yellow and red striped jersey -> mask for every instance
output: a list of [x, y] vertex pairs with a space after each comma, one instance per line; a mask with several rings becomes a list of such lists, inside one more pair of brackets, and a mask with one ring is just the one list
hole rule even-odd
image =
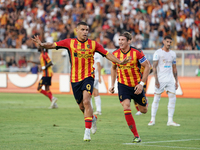
[[61, 41], [57, 42], [55, 42], [56, 48], [56, 49], [60, 48], [64, 48], [68, 49], [71, 65], [71, 82], [79, 82], [86, 78], [91, 76], [92, 77], [94, 78], [94, 70], [93, 66], [94, 62], [94, 58], [93, 57], [95, 52], [99, 52], [102, 56], [106, 56], [108, 53], [100, 44], [95, 41], [88, 39], [84, 42], [80, 42], [77, 38], [71, 39], [73, 38], [68, 38], [70, 39], [65, 39]]
[[[40, 61], [41, 67], [44, 66], [46, 66], [51, 60], [47, 52], [42, 52], [40, 55]], [[43, 70], [43, 77], [52, 77], [53, 75], [53, 73], [52, 66], [48, 67], [47, 69]]]
[[117, 65], [118, 69], [117, 70], [118, 82], [126, 85], [130, 87], [135, 87], [141, 80], [140, 67], [139, 69], [140, 63], [142, 63], [147, 60], [146, 59], [144, 56], [143, 52], [133, 47], [130, 47], [130, 50], [126, 53], [124, 53], [119, 49], [113, 52], [113, 55], [119, 59], [122, 60], [126, 57], [130, 57], [131, 58], [129, 62], [126, 64], [122, 65], [114, 63], [112, 64]]

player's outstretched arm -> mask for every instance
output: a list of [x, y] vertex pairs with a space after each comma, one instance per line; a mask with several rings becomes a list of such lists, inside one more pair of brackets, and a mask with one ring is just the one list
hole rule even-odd
[[39, 38], [38, 34], [36, 37], [35, 35], [32, 39], [33, 42], [37, 43], [40, 47], [48, 49], [55, 49], [56, 47], [57, 46], [53, 43], [48, 43], [48, 42], [46, 43], [42, 43], [40, 39]]
[[106, 56], [107, 59], [115, 63], [117, 63], [121, 65], [125, 64], [129, 62], [130, 58], [127, 58], [127, 57], [121, 61], [112, 54], [110, 53], [109, 52]]
[[41, 62], [37, 62], [28, 60], [27, 63], [33, 63], [39, 65], [40, 63]]

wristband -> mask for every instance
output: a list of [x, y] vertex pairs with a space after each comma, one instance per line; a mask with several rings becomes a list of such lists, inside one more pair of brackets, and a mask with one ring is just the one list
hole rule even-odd
[[145, 83], [141, 81], [139, 84], [141, 84], [143, 87]]
[[42, 66], [42, 70], [45, 70], [47, 68], [44, 66]]

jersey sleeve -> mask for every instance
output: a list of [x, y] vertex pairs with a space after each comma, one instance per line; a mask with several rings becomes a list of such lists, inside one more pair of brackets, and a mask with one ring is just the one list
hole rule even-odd
[[69, 48], [70, 47], [70, 43], [71, 39], [65, 39], [54, 43], [56, 47], [56, 49], [63, 48]]
[[158, 51], [156, 51], [153, 56], [153, 61], [158, 61], [159, 59]]
[[140, 64], [146, 61], [147, 60], [143, 52], [142, 51], [138, 51], [137, 53], [137, 57], [139, 61]]
[[96, 42], [96, 45], [95, 52], [97, 52], [103, 56], [104, 58], [109, 52], [104, 49], [103, 46]]

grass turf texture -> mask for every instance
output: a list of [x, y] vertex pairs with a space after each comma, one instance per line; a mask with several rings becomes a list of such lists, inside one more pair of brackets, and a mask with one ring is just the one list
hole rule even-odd
[[[177, 99], [174, 120], [182, 125], [179, 127], [169, 127], [166, 125], [167, 121], [167, 110], [168, 98], [161, 98], [159, 107], [156, 118], [156, 123], [153, 127], [147, 125], [150, 120], [151, 110], [151, 106], [153, 98], [149, 98], [149, 109], [146, 115], [135, 116], [136, 110], [132, 101], [131, 103], [132, 113], [136, 123], [139, 134], [142, 140], [142, 144], [126, 145], [123, 143], [131, 143], [132, 139], [134, 138], [125, 121], [122, 107], [117, 96], [101, 96], [102, 102], [102, 115], [98, 117], [97, 125], [98, 129], [96, 134], [91, 136], [91, 142], [83, 142], [84, 128], [84, 118], [76, 103], [72, 95], [54, 95], [58, 98], [58, 102], [59, 109], [48, 109], [50, 102], [46, 97], [40, 94], [12, 94], [0, 93], [0, 149], [5, 150], [41, 150], [48, 150], [52, 149], [59, 150], [65, 149], [80, 150], [133, 150], [131, 149], [138, 150], [142, 149], [155, 150], [160, 149], [164, 150], [173, 149], [200, 149], [200, 108], [200, 99]], [[154, 143], [147, 143], [149, 142], [156, 142]], [[93, 99], [93, 105], [95, 104]]]

